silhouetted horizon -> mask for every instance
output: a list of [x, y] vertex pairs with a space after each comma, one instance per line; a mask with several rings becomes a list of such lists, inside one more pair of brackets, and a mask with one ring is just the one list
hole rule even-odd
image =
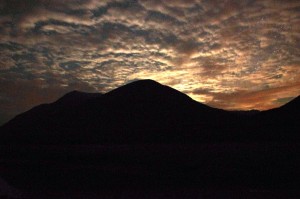
[[[93, 93], [85, 93], [76, 91], [68, 93], [52, 103], [40, 105], [18, 116], [0, 128], [0, 157], [2, 158], [0, 176], [19, 189], [35, 193], [42, 188], [51, 192], [74, 190], [93, 192], [106, 190], [110, 193], [120, 190], [153, 190], [170, 188], [173, 190], [191, 188], [193, 193], [198, 189], [223, 190], [232, 189], [236, 191], [245, 186], [245, 194], [251, 194], [251, 189], [266, 190], [296, 190], [299, 180], [299, 163], [300, 101], [299, 97], [280, 108], [260, 112], [252, 111], [247, 112], [227, 111], [210, 107], [195, 101], [188, 96], [174, 89], [151, 80], [142, 80], [128, 84], [105, 94]], [[99, 195], [105, 194], [100, 191]]]
[[[80, 90], [74, 89], [76, 90], [69, 91], [63, 94], [59, 97], [51, 102], [47, 103], [37, 104], [27, 110], [13, 116], [8, 119], [0, 120], [0, 126], [2, 126], [9, 122], [9, 121], [13, 119], [19, 115], [24, 113], [38, 106], [45, 104], [51, 104], [57, 101], [62, 98], [72, 95], [78, 95], [78, 97], [86, 97], [90, 95], [102, 95], [106, 94], [123, 87], [129, 84], [129, 85], [132, 83], [142, 81], [151, 81], [156, 82], [156, 83], [161, 85], [160, 83], [150, 79], [142, 79], [140, 80], [136, 80], [112, 90], [105, 93], [95, 92], [87, 92]], [[242, 112], [247, 114], [247, 112], [261, 112], [279, 108], [297, 99], [300, 95], [290, 99], [286, 102], [280, 106], [275, 107], [273, 108], [260, 110], [258, 109], [223, 109], [215, 105], [203, 103], [198, 101], [194, 99], [193, 100], [199, 103], [200, 104], [202, 104], [212, 108], [219, 109], [226, 111], [233, 112]], [[186, 94], [181, 92], [183, 94], [187, 96], [192, 99], [190, 96]]]
[[[296, 121], [299, 114], [300, 97], [279, 108], [263, 111], [227, 111], [215, 108], [199, 103], [188, 96], [174, 89], [151, 80], [139, 80], [123, 86], [104, 94], [74, 91], [66, 94], [52, 103], [39, 105], [24, 113], [19, 115], [9, 122], [2, 126], [2, 144], [7, 139], [18, 142], [77, 143], [136, 142], [168, 142], [184, 140], [197, 142], [212, 141], [238, 141], [276, 139], [285, 134], [286, 139], [293, 137], [299, 128]], [[290, 129], [287, 134], [284, 130], [287, 125]], [[224, 129], [231, 129], [225, 133], [219, 133]]]
[[[114, 92], [120, 88], [126, 87], [128, 85], [134, 84], [138, 82], [145, 82], [152, 83], [158, 85], [162, 85], [160, 83], [150, 79], [146, 79], [142, 80], [137, 80], [129, 83], [106, 93], [90, 92], [86, 92], [78, 90], [76, 90], [70, 91], [64, 94], [56, 100], [50, 103], [41, 104], [37, 105], [26, 111], [17, 115], [8, 121], [4, 123], [0, 126], [2, 126], [9, 122], [11, 120], [12, 120], [19, 115], [20, 115], [31, 110], [38, 106], [60, 102], [61, 102], [66, 99], [74, 100], [76, 97], [79, 98], [89, 98], [93, 96], [95, 97], [99, 97], [102, 95], [108, 94], [109, 93]], [[192, 100], [196, 102], [205, 106], [230, 112], [239, 112], [243, 114], [258, 112], [263, 112], [271, 110], [275, 110], [282, 107], [300, 100], [300, 95], [296, 97], [282, 105], [278, 107], [269, 109], [267, 110], [258, 110], [254, 109], [246, 110], [239, 110], [233, 109], [235, 110], [230, 110], [222, 109], [205, 104], [197, 101], [193, 99], [187, 95], [183, 93], [181, 94], [185, 95]], [[174, 88], [169, 87], [168, 88], [172, 89]], [[177, 91], [178, 90], [174, 89], [175, 90]], [[182, 92], [178, 91], [179, 92], [181, 93]]]

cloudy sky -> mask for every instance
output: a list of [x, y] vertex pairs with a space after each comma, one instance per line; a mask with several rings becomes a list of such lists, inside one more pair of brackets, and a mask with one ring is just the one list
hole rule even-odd
[[300, 94], [300, 0], [293, 0], [146, 0], [35, 0], [0, 0], [0, 124], [40, 103], [52, 102], [67, 92], [73, 90], [104, 93], [132, 81], [140, 79], [152, 79], [172, 87], [187, 94], [194, 99], [211, 106], [229, 110], [236, 109], [246, 110], [251, 109], [264, 110], [280, 106]]

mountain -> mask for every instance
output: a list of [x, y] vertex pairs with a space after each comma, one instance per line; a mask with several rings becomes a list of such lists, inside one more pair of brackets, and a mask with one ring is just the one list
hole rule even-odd
[[[242, 189], [248, 191], [246, 195], [257, 194], [257, 190], [262, 190], [264, 194], [272, 193], [271, 197], [253, 197], [257, 198], [273, 198], [279, 194], [268, 190], [299, 190], [299, 142], [299, 106], [300, 102], [299, 97], [279, 108], [267, 111], [233, 112], [216, 109], [197, 102], [181, 92], [151, 80], [142, 80], [130, 83], [105, 94], [94, 94], [75, 91], [67, 94], [51, 104], [42, 104], [18, 116], [0, 128], [0, 176], [13, 186], [26, 193], [40, 193], [42, 199], [47, 192], [53, 197], [55, 192], [76, 194], [80, 192], [92, 193], [99, 192], [99, 198], [105, 196], [106, 191], [115, 199], [117, 193], [128, 193], [130, 198], [139, 198], [140, 195], [129, 195], [136, 191], [143, 193], [160, 190], [182, 190], [186, 192], [202, 190], [203, 194], [217, 190], [232, 190], [240, 196], [231, 198], [240, 198]], [[282, 196], [277, 198], [299, 198], [294, 195]], [[225, 198], [221, 194], [219, 198]]]
[[197, 123], [209, 123], [214, 120], [214, 117], [219, 117], [218, 113], [224, 113], [224, 111], [208, 107], [193, 100], [186, 95], [168, 87], [151, 80], [136, 81], [116, 89], [103, 95], [97, 94], [84, 93], [75, 91], [67, 94], [52, 104], [46, 104], [40, 105], [24, 113], [19, 115], [2, 127], [3, 136], [3, 140], [9, 140], [8, 142], [30, 143], [34, 142], [45, 143], [65, 143], [100, 142], [98, 143], [111, 142], [148, 141], [167, 139], [176, 138], [176, 134], [181, 133], [178, 131], [184, 131], [185, 126]]
[[[140, 80], [126, 85], [104, 94], [86, 93], [75, 91], [69, 93], [53, 103], [40, 105], [18, 116], [3, 126], [0, 135], [3, 143], [45, 143], [50, 144], [67, 143], [71, 144], [94, 143], [145, 143], [168, 142], [213, 142], [251, 140], [260, 138], [267, 139], [281, 136], [286, 124], [291, 124], [292, 132], [286, 134], [292, 137], [299, 128], [295, 121], [295, 116], [299, 115], [299, 97], [279, 109], [262, 112], [231, 112], [213, 108], [197, 102], [186, 95], [172, 88], [160, 84], [152, 80]], [[275, 118], [286, 113], [291, 114], [279, 121]], [[274, 131], [272, 135], [269, 130]]]

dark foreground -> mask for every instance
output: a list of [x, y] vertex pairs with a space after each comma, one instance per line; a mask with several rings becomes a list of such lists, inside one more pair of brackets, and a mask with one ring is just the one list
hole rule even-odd
[[145, 189], [138, 189], [134, 188], [130, 189], [124, 189], [120, 188], [116, 189], [109, 189], [94, 191], [87, 191], [83, 192], [77, 191], [67, 192], [69, 191], [61, 192], [51, 192], [39, 191], [32, 193], [22, 194], [25, 196], [22, 198], [42, 199], [67, 199], [71, 198], [78, 199], [116, 199], [114, 198], [123, 199], [131, 199], [135, 198], [140, 199], [175, 199], [173, 198], [188, 199], [192, 198], [199, 199], [205, 199], [209, 198], [220, 199], [241, 199], [239, 198], [248, 199], [295, 199], [299, 198], [299, 191], [293, 190], [285, 191], [287, 190], [268, 190], [250, 189], [238, 187], [233, 188], [229, 189], [219, 188], [185, 188], [179, 187], [181, 188], [167, 188]]
[[300, 194], [299, 189], [299, 148], [298, 144], [284, 143], [226, 143], [218, 144], [203, 144], [187, 145], [183, 144], [139, 145], [125, 145], [63, 146], [45, 145], [1, 146], [0, 175], [6, 182], [17, 189], [9, 193], [2, 191], [3, 198], [28, 198], [299, 198]]

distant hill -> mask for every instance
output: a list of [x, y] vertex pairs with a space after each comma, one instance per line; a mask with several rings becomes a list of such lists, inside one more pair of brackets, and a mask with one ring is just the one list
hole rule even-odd
[[6, 143], [49, 143], [55, 144], [110, 143], [140, 143], [173, 142], [211, 142], [238, 141], [278, 139], [285, 134], [288, 139], [295, 138], [300, 129], [298, 124], [300, 101], [299, 97], [285, 105], [277, 109], [261, 112], [254, 111], [248, 112], [231, 112], [213, 108], [195, 101], [186, 95], [172, 88], [160, 84], [152, 80], [140, 80], [123, 86], [105, 94], [89, 93], [74, 91], [67, 94], [53, 103], [40, 105], [16, 117], [1, 127], [1, 142]]

